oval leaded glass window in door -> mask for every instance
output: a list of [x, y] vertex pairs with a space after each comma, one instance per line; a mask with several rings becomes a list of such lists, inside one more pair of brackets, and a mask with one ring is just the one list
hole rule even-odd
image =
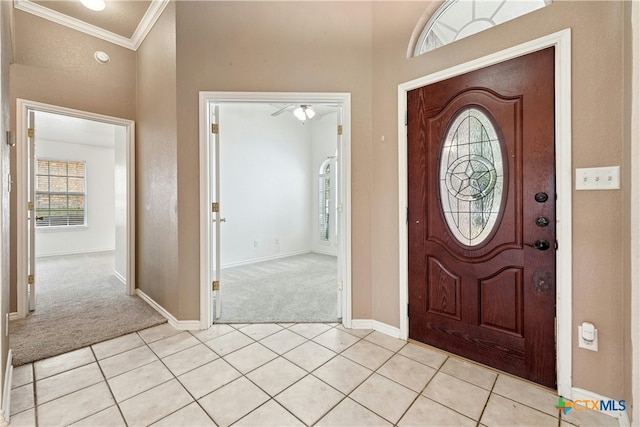
[[488, 116], [481, 109], [470, 107], [458, 112], [447, 131], [442, 149], [439, 175], [441, 200], [443, 210], [448, 227], [458, 241], [467, 246], [476, 246], [482, 244], [491, 234], [497, 222], [503, 195], [503, 180], [504, 174], [501, 147], [497, 132]]

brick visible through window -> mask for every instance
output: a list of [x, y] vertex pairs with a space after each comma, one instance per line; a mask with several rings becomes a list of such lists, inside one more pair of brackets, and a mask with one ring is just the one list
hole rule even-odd
[[86, 204], [85, 163], [78, 161], [66, 161], [37, 159], [35, 172], [36, 196], [36, 227], [82, 226], [86, 224]]

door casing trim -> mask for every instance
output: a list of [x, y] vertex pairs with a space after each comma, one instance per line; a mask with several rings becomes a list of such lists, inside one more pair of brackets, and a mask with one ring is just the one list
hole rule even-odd
[[399, 281], [400, 327], [401, 338], [408, 339], [408, 232], [406, 218], [406, 210], [408, 206], [407, 161], [407, 133], [405, 123], [408, 91], [549, 47], [555, 47], [555, 118], [556, 190], [557, 195], [556, 212], [556, 233], [558, 244], [556, 255], [556, 314], [557, 328], [556, 349], [557, 389], [561, 396], [571, 398], [572, 390], [571, 362], [572, 358], [572, 214], [571, 109], [571, 29], [567, 29], [416, 79], [398, 85], [398, 114], [399, 226]]
[[[28, 170], [27, 166], [28, 158], [28, 142], [26, 129], [28, 125], [28, 111], [30, 110], [74, 117], [126, 127], [126, 133], [127, 205], [127, 229], [126, 234], [127, 262], [126, 273], [127, 271], [126, 291], [128, 295], [134, 295], [136, 286], [135, 279], [135, 122], [130, 120], [27, 100], [17, 98], [17, 112], [16, 116], [17, 124], [16, 136], [17, 144], [16, 170], [17, 180], [17, 213], [16, 218], [27, 218], [28, 184]], [[27, 285], [28, 259], [28, 229], [26, 221], [17, 220], [17, 318], [24, 318], [28, 312]]]
[[257, 92], [230, 92], [200, 91], [199, 96], [199, 123], [200, 233], [200, 329], [206, 329], [211, 326], [212, 311], [211, 270], [210, 266], [211, 242], [211, 231], [210, 210], [211, 202], [209, 156], [210, 148], [208, 142], [210, 113], [209, 104], [234, 102], [283, 103], [333, 103], [340, 104], [342, 108], [342, 158], [340, 163], [341, 175], [338, 204], [342, 204], [342, 226], [339, 232], [338, 271], [338, 282], [342, 283], [341, 303], [342, 313], [342, 323], [346, 328], [351, 328], [352, 308], [351, 261], [351, 93], [341, 93]]

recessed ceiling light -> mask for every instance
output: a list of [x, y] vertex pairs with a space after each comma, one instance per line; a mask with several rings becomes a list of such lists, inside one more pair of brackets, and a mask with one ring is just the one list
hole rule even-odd
[[104, 0], [81, 0], [81, 3], [86, 7], [94, 11], [101, 11], [105, 9], [106, 5]]
[[106, 64], [110, 62], [110, 56], [105, 52], [101, 51], [97, 51], [94, 53], [94, 57], [97, 62], [101, 64]]

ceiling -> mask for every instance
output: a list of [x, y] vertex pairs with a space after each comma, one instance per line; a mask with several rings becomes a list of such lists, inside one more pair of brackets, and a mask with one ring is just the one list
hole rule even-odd
[[[118, 135], [118, 125], [59, 114], [40, 111], [35, 111], [35, 118], [36, 140], [44, 140], [112, 148]], [[255, 114], [276, 117], [296, 123], [302, 123], [292, 114], [294, 104], [280, 103], [243, 103], [239, 102], [231, 104], [245, 107], [245, 115]], [[324, 104], [318, 103], [312, 105], [318, 114], [311, 120], [317, 121], [328, 115], [339, 112], [340, 108], [334, 104]], [[282, 114], [274, 114], [283, 109]]]
[[93, 11], [83, 6], [79, 0], [15, 0], [15, 8], [83, 32], [124, 47], [134, 50], [138, 48], [170, 0], [105, 0], [106, 6], [104, 10], [99, 12]]
[[77, 144], [107, 147], [113, 148], [116, 139], [117, 125], [90, 120], [58, 114], [36, 111], [35, 116], [36, 139], [64, 142], [73, 144]]

